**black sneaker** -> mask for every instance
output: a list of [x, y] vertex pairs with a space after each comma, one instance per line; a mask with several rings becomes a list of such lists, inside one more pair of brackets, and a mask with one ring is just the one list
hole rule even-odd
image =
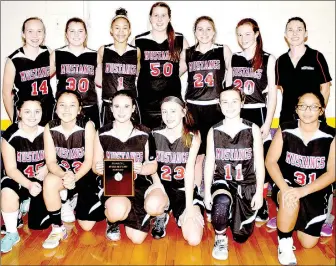
[[161, 215], [154, 218], [154, 226], [152, 229], [151, 233], [153, 238], [158, 239], [163, 238], [166, 234], [166, 225], [168, 224], [169, 218], [169, 214], [165, 213]]
[[109, 240], [114, 241], [119, 241], [121, 239], [121, 235], [120, 231], [119, 224], [118, 222], [114, 223], [107, 221], [106, 236]]
[[268, 208], [268, 204], [266, 200], [264, 198], [263, 200], [263, 204], [262, 206], [258, 211], [256, 218], [256, 222], [267, 222], [269, 219]]
[[[17, 228], [21, 228], [23, 225], [22, 215], [21, 217], [20, 213], [17, 221]], [[6, 234], [6, 227], [4, 223], [1, 225], [1, 234], [4, 235]]]

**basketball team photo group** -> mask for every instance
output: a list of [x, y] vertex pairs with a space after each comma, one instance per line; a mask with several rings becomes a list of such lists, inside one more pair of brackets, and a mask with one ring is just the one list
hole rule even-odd
[[[181, 2], [169, 1], [165, 2], [145, 1], [138, 5], [134, 2], [59, 1], [19, 2], [2, 1], [1, 50], [1, 257], [3, 265], [278, 265], [335, 265], [335, 137], [335, 91], [333, 83], [335, 66], [335, 8], [335, 2], [251, 2], [209, 2], [210, 8], [206, 8], [206, 2]], [[330, 25], [325, 24], [323, 18], [331, 7]], [[224, 15], [231, 24], [216, 22]], [[188, 33], [182, 32], [182, 24], [187, 24]], [[315, 43], [312, 36], [323, 32]], [[106, 39], [99, 39], [99, 34], [104, 31]], [[188, 17], [186, 22], [177, 12]], [[280, 37], [278, 42], [272, 36]]]

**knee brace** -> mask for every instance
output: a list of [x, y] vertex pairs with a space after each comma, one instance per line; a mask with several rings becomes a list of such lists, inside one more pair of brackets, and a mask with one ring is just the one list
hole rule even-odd
[[214, 197], [212, 206], [211, 217], [213, 226], [216, 231], [222, 231], [227, 228], [229, 219], [231, 202], [231, 198], [228, 195], [224, 194], [219, 194]]

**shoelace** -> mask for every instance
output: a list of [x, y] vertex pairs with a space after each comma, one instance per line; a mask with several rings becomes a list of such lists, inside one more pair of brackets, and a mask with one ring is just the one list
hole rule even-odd
[[164, 227], [165, 217], [166, 216], [162, 217], [156, 219], [154, 224], [154, 228], [155, 230], [160, 229]]
[[218, 247], [219, 251], [223, 251], [223, 250], [227, 249], [227, 244], [226, 244], [224, 239], [219, 239], [217, 240], [216, 241], [215, 246]]
[[119, 226], [117, 225], [110, 225], [109, 229], [108, 230], [109, 232], [114, 233], [119, 233]]

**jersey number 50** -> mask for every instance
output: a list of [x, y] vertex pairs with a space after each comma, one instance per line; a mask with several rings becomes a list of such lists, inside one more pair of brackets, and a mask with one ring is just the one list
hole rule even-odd
[[[173, 64], [169, 62], [167, 62], [163, 64], [163, 75], [167, 77], [171, 76], [173, 71]], [[159, 76], [161, 71], [160, 70], [160, 63], [158, 62], [156, 63], [150, 63], [150, 72], [152, 76]]]

